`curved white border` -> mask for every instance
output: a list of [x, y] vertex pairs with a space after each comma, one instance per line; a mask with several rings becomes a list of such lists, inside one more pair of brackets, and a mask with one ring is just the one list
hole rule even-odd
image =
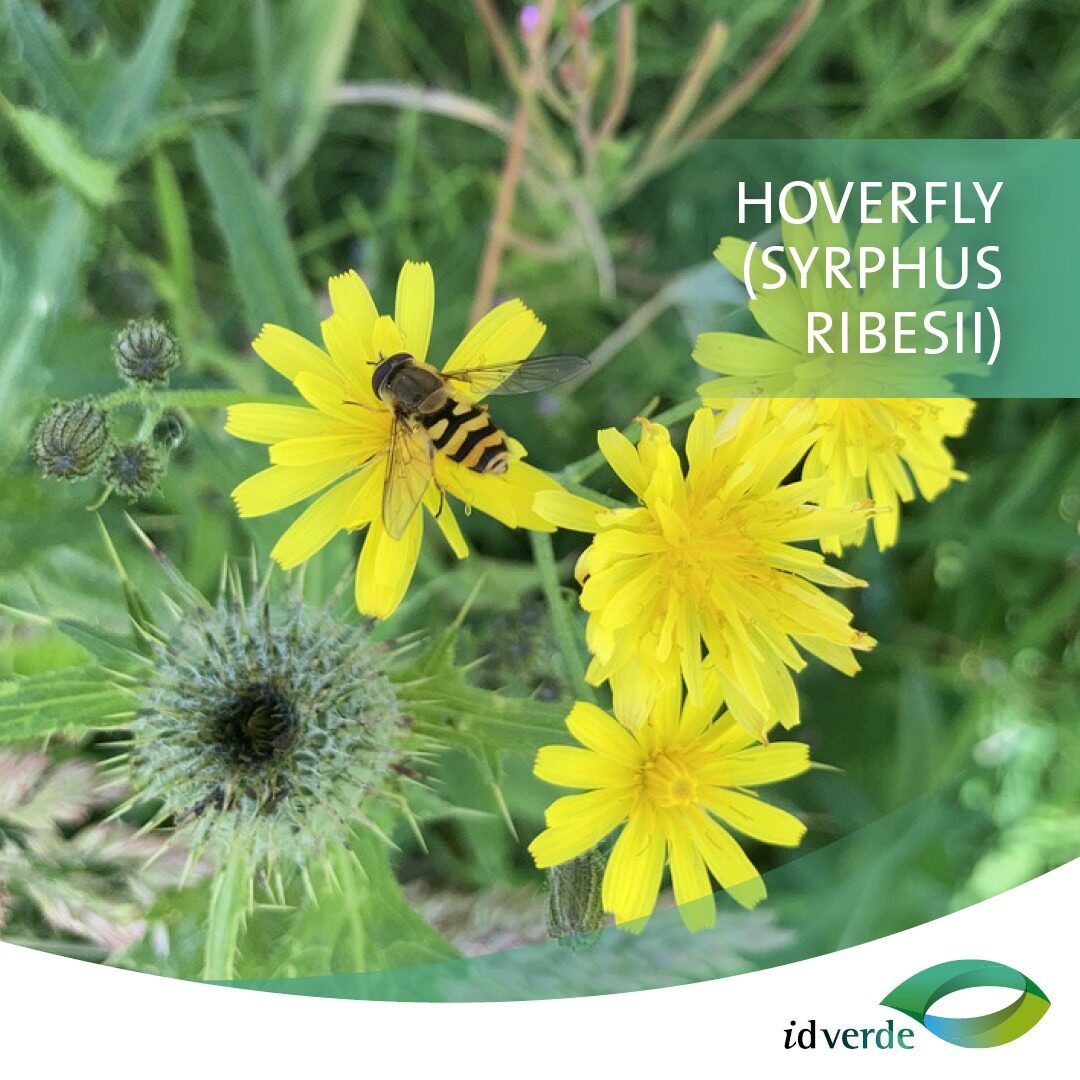
[[[719, 1080], [739, 1068], [754, 1076], [914, 1076], [1017, 1077], [1026, 1066], [1065, 1063], [1080, 1017], [1080, 982], [1073, 914], [1080, 891], [1080, 859], [1009, 892], [925, 925], [857, 947], [779, 968], [688, 986], [594, 998], [460, 1005], [347, 1001], [238, 991], [112, 969], [0, 944], [0, 1060], [9, 1076], [27, 1067], [49, 1076], [217, 1078], [228, 1071], [258, 1077], [364, 1076], [433, 1078], [455, 1073], [480, 1078], [663, 1077], [688, 1070]], [[1038, 1027], [1011, 1045], [982, 1051], [952, 1047], [877, 1002], [897, 984], [924, 967], [958, 958], [988, 958], [1016, 967], [1045, 989], [1053, 1005]], [[791, 1020], [813, 1019], [830, 1027], [879, 1026], [887, 1020], [916, 1029], [915, 1050], [783, 1050], [783, 1030]]]

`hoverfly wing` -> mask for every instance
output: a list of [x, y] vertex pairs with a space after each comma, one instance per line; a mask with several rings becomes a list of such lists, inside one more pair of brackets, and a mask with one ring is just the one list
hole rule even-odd
[[475, 394], [507, 395], [534, 392], [556, 385], [578, 374], [588, 366], [588, 358], [571, 354], [556, 354], [528, 358], [518, 361], [442, 373], [447, 380], [464, 383]]
[[433, 475], [434, 446], [424, 428], [413, 425], [405, 416], [395, 415], [392, 426], [382, 500], [382, 514], [384, 529], [395, 539], [400, 539], [421, 502]]

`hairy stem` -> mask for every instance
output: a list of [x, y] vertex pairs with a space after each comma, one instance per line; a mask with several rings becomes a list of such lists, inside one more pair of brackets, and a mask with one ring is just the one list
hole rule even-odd
[[186, 408], [221, 408], [240, 403], [252, 403], [298, 405], [297, 397], [291, 395], [275, 394], [261, 395], [242, 390], [182, 389], [147, 392], [135, 387], [117, 391], [100, 399], [99, 404], [104, 408], [108, 409], [137, 404], [154, 404], [163, 409], [171, 407]]
[[577, 633], [566, 604], [559, 578], [550, 534], [531, 531], [530, 536], [534, 559], [538, 569], [545, 598], [549, 608], [556, 641], [563, 656], [569, 678], [575, 687], [575, 697], [579, 693], [587, 700], [594, 702], [595, 698], [592, 688], [585, 680], [585, 669]]
[[208, 909], [202, 978], [206, 980], [229, 980], [235, 978], [238, 943], [249, 906], [253, 869], [251, 863], [249, 845], [238, 839], [232, 846], [215, 872]]

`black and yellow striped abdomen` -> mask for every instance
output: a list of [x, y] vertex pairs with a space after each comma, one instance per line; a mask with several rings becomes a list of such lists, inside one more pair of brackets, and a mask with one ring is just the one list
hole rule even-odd
[[485, 408], [467, 401], [457, 400], [448, 394], [442, 404], [432, 412], [421, 412], [417, 414], [436, 448], [444, 453], [452, 460], [476, 472], [502, 474], [508, 470], [509, 451], [503, 434], [494, 424]]

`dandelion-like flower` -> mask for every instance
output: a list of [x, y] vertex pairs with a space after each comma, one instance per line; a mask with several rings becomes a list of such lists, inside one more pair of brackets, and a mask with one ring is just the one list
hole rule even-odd
[[752, 789], [799, 775], [809, 768], [809, 749], [805, 744], [781, 742], [753, 746], [753, 737], [727, 713], [716, 716], [722, 697], [719, 681], [708, 671], [701, 704], [680, 703], [680, 688], [669, 688], [658, 699], [647, 721], [633, 730], [593, 705], [578, 701], [565, 721], [580, 746], [545, 746], [537, 753], [535, 775], [558, 786], [585, 790], [558, 799], [546, 810], [546, 828], [528, 847], [538, 867], [552, 867], [582, 855], [621, 827], [603, 874], [602, 905], [620, 923], [635, 929], [654, 911], [665, 865], [670, 865], [673, 891], [684, 921], [692, 930], [714, 925], [715, 906], [710, 875], [741, 905], [752, 908], [766, 896], [765, 883], [728, 828], [760, 842], [796, 847], [806, 828], [793, 814], [761, 800]]
[[363, 627], [338, 623], [325, 609], [308, 607], [298, 599], [271, 603], [263, 585], [247, 601], [236, 587], [213, 606], [185, 608], [169, 636], [162, 635], [143, 685], [128, 760], [137, 800], [159, 804], [157, 821], [173, 820], [196, 852], [208, 847], [218, 856], [241, 844], [255, 862], [303, 863], [333, 841], [342, 839], [392, 781], [405, 727], [387, 671], [387, 649], [372, 641]]
[[851, 675], [860, 670], [852, 651], [872, 648], [874, 640], [851, 626], [852, 613], [818, 586], [863, 586], [862, 581], [827, 564], [821, 554], [794, 545], [859, 528], [873, 511], [868, 504], [822, 510], [816, 503], [828, 485], [820, 479], [780, 485], [810, 446], [811, 435], [795, 432], [761, 414], [735, 425], [719, 421], [709, 409], [699, 409], [690, 426], [686, 447], [689, 466], [685, 475], [666, 428], [644, 420], [638, 447], [612, 428], [599, 433], [599, 446], [615, 472], [638, 498], [639, 507], [610, 509], [566, 492], [539, 494], [536, 509], [556, 525], [595, 534], [576, 565], [582, 605], [589, 614], [586, 640], [593, 656], [587, 675], [592, 684], [610, 681], [616, 716], [633, 728], [645, 721], [663, 688], [684, 678], [692, 703], [703, 701], [703, 645], [733, 717], [760, 738], [776, 719], [788, 728], [798, 722], [798, 700], [791, 673], [806, 666], [800, 649]]
[[[750, 260], [755, 296], [748, 309], [767, 338], [724, 332], [704, 333], [697, 338], [694, 360], [723, 376], [698, 387], [704, 403], [726, 409], [734, 398], [757, 398], [744, 404], [747, 414], [765, 413], [814, 436], [802, 474], [805, 479], [827, 479], [822, 505], [838, 509], [871, 497], [881, 512], [873, 518], [874, 537], [882, 550], [896, 543], [900, 503], [914, 500], [916, 488], [927, 501], [936, 498], [952, 481], [965, 479], [943, 441], [964, 434], [975, 404], [953, 393], [949, 374], [976, 371], [970, 357], [842, 353], [837, 339], [843, 314], [856, 321], [862, 311], [882, 313], [888, 324], [896, 311], [915, 312], [917, 326], [906, 345], [915, 348], [937, 344], [921, 327], [922, 314], [933, 309], [953, 314], [964, 309], [964, 302], [946, 301], [937, 286], [918, 289], [904, 275], [893, 289], [891, 268], [896, 261], [911, 265], [919, 249], [934, 249], [948, 229], [941, 221], [923, 225], [902, 241], [900, 226], [889, 223], [891, 210], [887, 200], [880, 213], [883, 224], [863, 224], [852, 246], [844, 224], [830, 220], [821, 209], [806, 226], [782, 222], [782, 242], [805, 262], [814, 247], [847, 248], [857, 267], [860, 248], [878, 248], [886, 257], [885, 267], [860, 290], [826, 285], [821, 257], [810, 266], [805, 289], [790, 279], [779, 289], [763, 287], [772, 278], [758, 253]], [[831, 315], [833, 354], [808, 351], [807, 320], [810, 309]], [[741, 281], [746, 271], [747, 241], [727, 236], [715, 251], [716, 258]], [[862, 543], [866, 525], [821, 538], [822, 550], [838, 554], [845, 545]], [[907, 397], [913, 390], [930, 396]]]
[[[423, 533], [423, 511], [416, 510], [400, 538], [391, 535], [382, 519], [381, 502], [390, 447], [393, 412], [372, 390], [372, 374], [380, 358], [406, 352], [420, 362], [426, 361], [434, 314], [434, 280], [429, 264], [406, 262], [398, 278], [394, 316], [380, 315], [361, 277], [352, 271], [330, 279], [329, 291], [334, 313], [321, 324], [325, 351], [284, 327], [265, 325], [253, 345], [265, 362], [290, 380], [311, 407], [243, 403], [229, 408], [227, 430], [237, 437], [269, 445], [270, 467], [242, 482], [232, 494], [242, 517], [270, 514], [322, 492], [281, 536], [271, 554], [283, 568], [294, 567], [311, 557], [341, 530], [367, 529], [356, 572], [356, 602], [361, 613], [387, 618], [401, 602], [414, 571]], [[522, 460], [524, 448], [509, 439], [510, 461], [505, 474], [481, 473], [461, 466], [440, 450], [435, 451], [433, 476], [423, 492], [423, 508], [433, 516], [455, 555], [463, 559], [469, 551], [446, 494], [510, 526], [550, 531], [553, 527], [532, 509], [537, 492], [559, 488], [554, 481]], [[521, 361], [533, 351], [544, 331], [544, 324], [518, 299], [500, 304], [476, 323], [446, 361], [443, 372]]]

